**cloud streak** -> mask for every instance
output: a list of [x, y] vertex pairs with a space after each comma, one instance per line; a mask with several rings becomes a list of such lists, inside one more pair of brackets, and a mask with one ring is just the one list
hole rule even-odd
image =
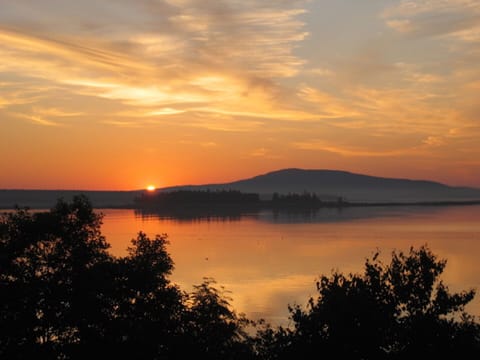
[[[7, 10], [1, 14], [0, 40], [2, 44], [0, 71], [40, 79], [66, 87], [73, 94], [104, 98], [133, 106], [158, 107], [147, 110], [153, 115], [180, 112], [199, 109], [213, 112], [260, 116], [271, 113], [273, 118], [279, 117], [283, 107], [277, 97], [282, 90], [276, 80], [294, 76], [305, 62], [293, 54], [294, 45], [308, 36], [298, 16], [305, 12], [301, 7], [302, 2], [254, 1], [126, 1], [98, 3], [89, 1], [56, 7], [54, 20], [49, 10], [58, 3], [47, 0], [41, 3], [24, 0], [3, 5]], [[75, 10], [76, 22], [67, 21]], [[92, 18], [91, 11], [94, 7], [99, 15]], [[57, 31], [60, 24], [62, 31]]]
[[462, 41], [480, 41], [480, 3], [475, 0], [438, 0], [434, 1], [424, 0], [409, 0], [407, 1], [402, 1], [397, 5], [389, 8], [384, 11], [383, 15], [388, 26], [399, 32], [413, 36], [450, 36]]

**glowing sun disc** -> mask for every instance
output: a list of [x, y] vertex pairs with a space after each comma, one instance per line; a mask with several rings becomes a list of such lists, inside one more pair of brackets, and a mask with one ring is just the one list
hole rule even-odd
[[156, 189], [157, 188], [153, 185], [149, 185], [146, 187], [147, 191], [155, 191]]

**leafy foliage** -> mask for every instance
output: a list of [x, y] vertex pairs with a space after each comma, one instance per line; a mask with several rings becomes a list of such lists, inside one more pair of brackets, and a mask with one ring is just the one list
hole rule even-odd
[[271, 339], [266, 357], [284, 359], [319, 351], [351, 359], [394, 359], [424, 356], [425, 357], [466, 354], [480, 354], [480, 328], [473, 318], [464, 312], [464, 306], [474, 298], [474, 290], [451, 294], [439, 278], [445, 267], [446, 261], [437, 259], [425, 245], [417, 250], [411, 248], [408, 254], [393, 252], [390, 264], [383, 264], [379, 259], [378, 253], [366, 261], [364, 274], [353, 274], [345, 275], [335, 272], [330, 276], [321, 276], [317, 283], [318, 297], [309, 299], [306, 309], [298, 305], [290, 307], [291, 318], [294, 323], [294, 329], [282, 329], [265, 331], [263, 336]]
[[61, 201], [50, 213], [32, 213], [22, 210], [5, 216], [0, 224], [0, 291], [2, 298], [0, 307], [2, 324], [1, 329], [0, 352], [7, 357], [25, 358], [34, 353], [38, 356], [53, 357], [53, 354], [65, 352], [67, 347], [80, 341], [82, 337], [90, 336], [99, 331], [98, 320], [105, 315], [101, 313], [103, 298], [102, 283], [104, 279], [100, 267], [111, 259], [107, 252], [108, 245], [99, 230], [102, 218], [93, 212], [90, 203], [84, 197], [78, 197], [70, 204]]
[[[153, 241], [140, 231], [124, 258], [115, 258], [107, 252], [109, 246], [100, 232], [102, 215], [95, 214], [86, 197], [76, 197], [71, 204], [61, 200], [50, 212], [31, 213], [25, 209], [3, 215], [0, 220], [0, 358], [6, 359], [44, 358], [49, 359], [81, 359], [93, 357], [149, 359], [162, 358], [182, 358], [188, 355], [191, 348], [195, 348], [198, 354], [230, 354], [247, 354], [251, 349], [242, 342], [244, 319], [238, 317], [209, 281], [199, 285], [192, 295], [184, 293], [167, 278], [173, 270], [173, 262], [166, 249], [168, 242], [166, 235], [158, 235]], [[214, 332], [218, 337], [210, 337]], [[234, 348], [243, 350], [234, 352]]]

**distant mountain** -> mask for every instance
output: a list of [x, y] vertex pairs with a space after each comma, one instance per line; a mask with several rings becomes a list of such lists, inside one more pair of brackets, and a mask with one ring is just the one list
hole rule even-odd
[[350, 202], [408, 202], [480, 200], [480, 189], [461, 187], [453, 187], [433, 181], [389, 178], [370, 176], [335, 170], [309, 170], [292, 168], [275, 171], [250, 178], [228, 183], [168, 187], [160, 189], [160, 191], [189, 190], [238, 190], [244, 192], [252, 192], [259, 193], [264, 198], [271, 197], [274, 192], [282, 194], [309, 192], [316, 193], [319, 197], [329, 200], [341, 197]]

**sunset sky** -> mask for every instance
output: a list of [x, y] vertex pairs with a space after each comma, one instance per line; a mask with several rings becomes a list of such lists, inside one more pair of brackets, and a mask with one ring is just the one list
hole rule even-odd
[[139, 189], [151, 184], [162, 186], [230, 181], [284, 168], [337, 169], [377, 176], [428, 179], [450, 184], [480, 187], [480, 0], [471, 0], [103, 0], [0, 0], [0, 189]]

